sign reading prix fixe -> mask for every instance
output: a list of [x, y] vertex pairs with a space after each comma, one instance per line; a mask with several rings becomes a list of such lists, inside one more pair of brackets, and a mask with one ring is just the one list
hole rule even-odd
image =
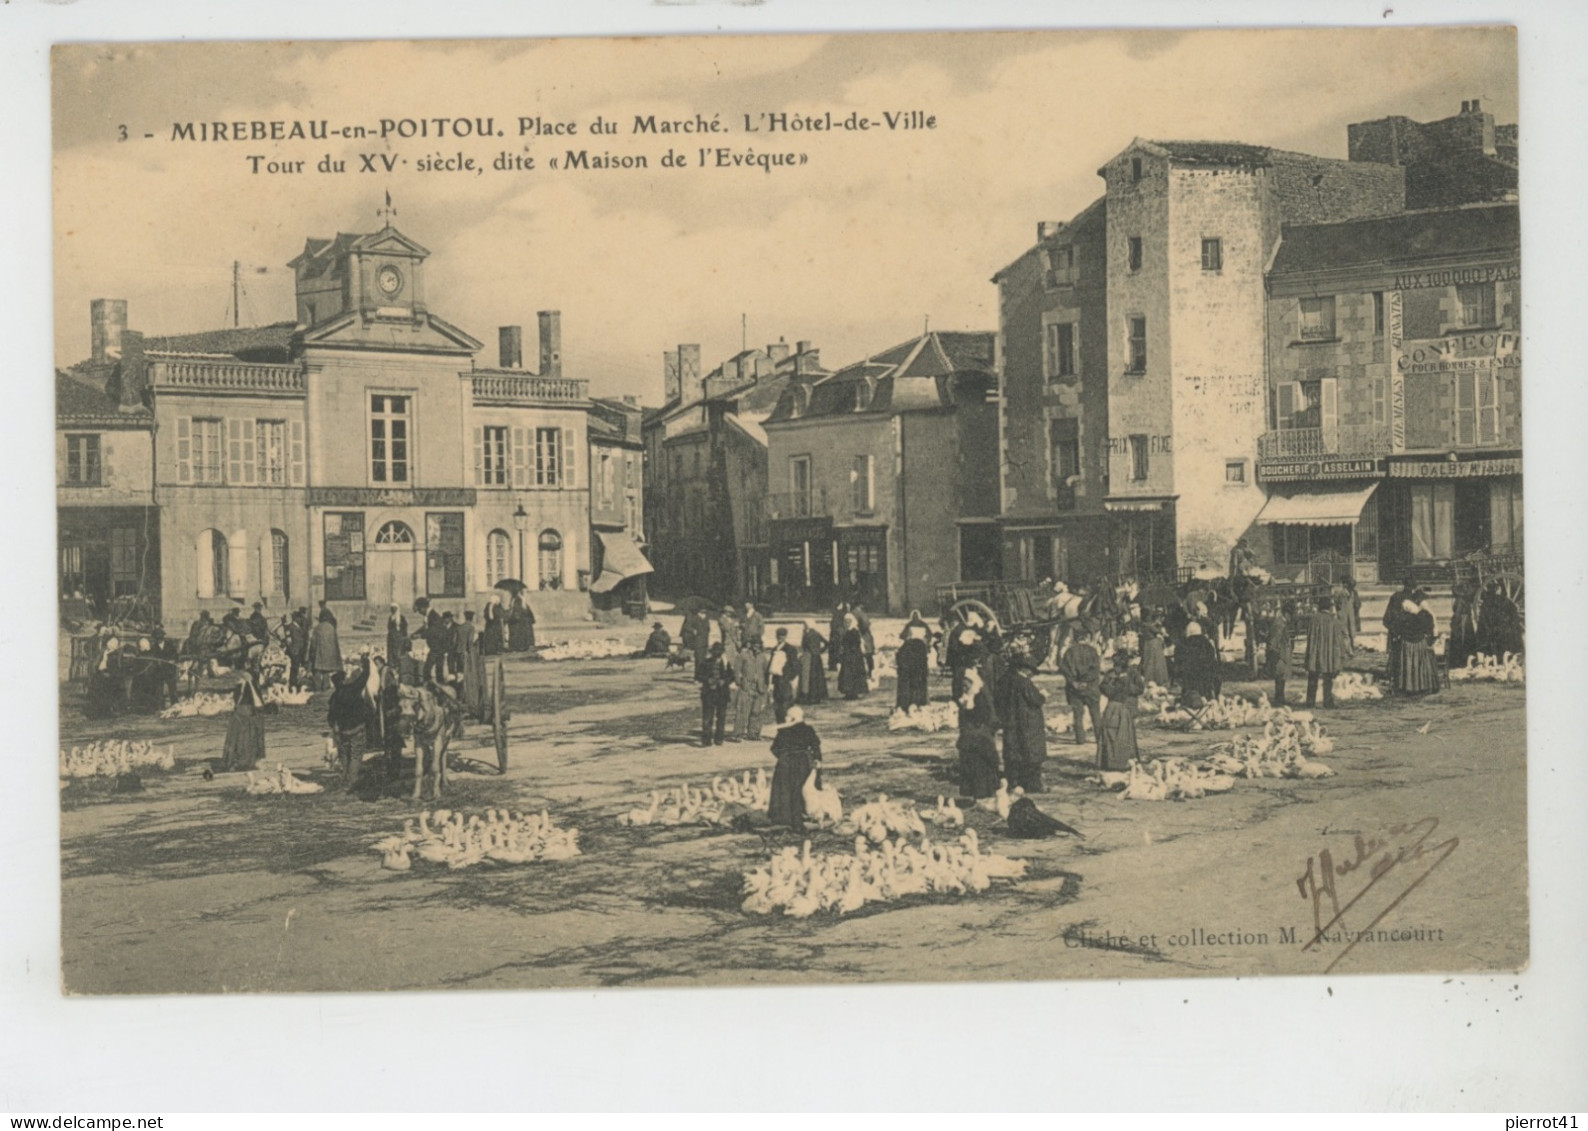
[[1504, 368], [1519, 368], [1521, 364], [1520, 335], [1510, 331], [1485, 331], [1425, 340], [1409, 340], [1402, 343], [1396, 361], [1398, 371], [1405, 375], [1419, 375], [1466, 372]]
[[1258, 480], [1266, 482], [1296, 480], [1320, 480], [1377, 477], [1384, 473], [1384, 461], [1370, 458], [1342, 459], [1315, 460], [1260, 460], [1258, 468]]

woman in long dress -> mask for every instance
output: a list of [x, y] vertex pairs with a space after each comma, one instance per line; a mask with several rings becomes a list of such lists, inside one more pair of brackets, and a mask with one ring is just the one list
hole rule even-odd
[[862, 639], [854, 617], [850, 615], [845, 618], [843, 634], [839, 648], [839, 666], [838, 689], [843, 698], [850, 700], [865, 696], [869, 690], [869, 674], [862, 646]]
[[251, 676], [245, 674], [234, 691], [234, 710], [229, 720], [223, 751], [222, 769], [228, 771], [252, 771], [266, 756], [262, 711], [264, 707], [262, 698]]
[[796, 830], [802, 829], [806, 815], [803, 787], [813, 771], [819, 770], [821, 758], [820, 740], [813, 728], [805, 722], [802, 708], [795, 706], [790, 708], [783, 723], [779, 724], [770, 749], [776, 761], [770, 788], [768, 816], [770, 824], [787, 826]]
[[990, 691], [984, 681], [980, 667], [970, 667], [963, 671], [963, 692], [959, 699], [959, 735], [956, 746], [959, 758], [960, 796], [979, 800], [994, 797], [1000, 785], [1000, 771], [998, 751], [994, 735], [999, 721]]
[[509, 650], [515, 652], [528, 652], [535, 646], [534, 615], [523, 599], [522, 593], [514, 593], [507, 617], [508, 641]]
[[848, 616], [848, 605], [841, 602], [836, 606], [829, 625], [828, 641], [830, 645], [829, 656], [829, 670], [837, 673], [840, 663], [841, 643], [845, 628], [845, 623]]
[[803, 680], [800, 693], [803, 703], [810, 704], [825, 702], [828, 698], [828, 692], [825, 654], [828, 649], [828, 643], [817, 630], [813, 622], [805, 622], [800, 646], [806, 660], [802, 665]]
[[1433, 616], [1426, 606], [1427, 594], [1419, 589], [1411, 601], [1404, 602], [1398, 685], [1407, 694], [1420, 695], [1437, 691], [1439, 685], [1433, 650], [1436, 628]]
[[917, 611], [913, 612], [902, 634], [902, 642], [896, 654], [897, 687], [896, 692], [896, 707], [900, 710], [926, 706], [929, 700], [928, 675], [929, 651], [928, 641], [930, 630]]
[[1098, 729], [1098, 753], [1100, 770], [1123, 771], [1139, 756], [1135, 720], [1139, 697], [1145, 690], [1145, 679], [1130, 653], [1123, 651], [1115, 655], [1115, 671], [1103, 677], [1102, 692], [1109, 704], [1103, 711]]
[[1031, 678], [1039, 661], [1026, 650], [1015, 649], [999, 688], [998, 714], [1003, 728], [1004, 765], [1009, 788], [1019, 787], [1028, 793], [1044, 793], [1042, 769], [1047, 756], [1046, 721], [1044, 712], [1045, 694], [1036, 687]]
[[1166, 650], [1167, 634], [1161, 613], [1155, 613], [1141, 627], [1138, 634], [1141, 657], [1141, 673], [1143, 680], [1163, 688], [1168, 688], [1170, 683]]
[[492, 656], [500, 654], [506, 650], [506, 636], [504, 614], [498, 597], [493, 595], [488, 600], [484, 610], [484, 625], [481, 637], [481, 651], [483, 655]]

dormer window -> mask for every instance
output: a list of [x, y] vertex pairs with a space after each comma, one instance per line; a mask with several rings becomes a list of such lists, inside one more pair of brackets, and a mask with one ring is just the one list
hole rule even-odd
[[1143, 163], [1141, 157], [1132, 157], [1130, 163], [1130, 172], [1131, 184], [1139, 183], [1143, 177]]

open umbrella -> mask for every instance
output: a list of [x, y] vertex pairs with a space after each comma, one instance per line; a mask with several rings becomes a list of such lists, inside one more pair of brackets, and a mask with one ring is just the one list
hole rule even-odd
[[519, 580], [511, 578], [504, 578], [496, 583], [495, 588], [516, 595], [521, 593], [529, 587], [526, 584]]
[[674, 614], [688, 616], [699, 610], [703, 610], [709, 614], [716, 612], [720, 607], [720, 603], [701, 596], [690, 596], [681, 599], [674, 604]]

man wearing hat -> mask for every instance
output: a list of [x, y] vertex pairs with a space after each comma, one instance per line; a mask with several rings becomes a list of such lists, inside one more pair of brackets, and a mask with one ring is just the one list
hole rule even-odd
[[386, 659], [389, 664], [396, 664], [404, 650], [404, 645], [408, 638], [408, 623], [398, 604], [391, 603], [386, 629]]
[[775, 643], [769, 662], [769, 672], [775, 720], [779, 725], [784, 722], [798, 695], [800, 670], [799, 653], [788, 641], [788, 630], [782, 626], [775, 630]]
[[250, 633], [259, 643], [268, 644], [271, 637], [268, 621], [262, 611], [264, 605], [260, 602], [254, 602], [252, 612], [247, 622]]
[[654, 622], [642, 654], [646, 657], [666, 657], [671, 649], [671, 637], [660, 622]]
[[1076, 640], [1065, 652], [1060, 662], [1059, 671], [1065, 679], [1066, 698], [1072, 710], [1073, 722], [1073, 741], [1078, 745], [1087, 743], [1086, 717], [1090, 716], [1094, 731], [1101, 729], [1101, 656], [1096, 644], [1096, 632], [1088, 625], [1083, 625]]
[[758, 739], [761, 733], [764, 703], [766, 698], [770, 656], [763, 651], [755, 639], [751, 637], [740, 651], [734, 666], [734, 682], [736, 687], [733, 693], [735, 720], [733, 741], [738, 742], [747, 738]]
[[735, 671], [725, 662], [722, 642], [714, 642], [710, 647], [703, 669], [700, 694], [702, 723], [701, 746], [720, 745], [724, 743], [728, 708], [735, 683]]

